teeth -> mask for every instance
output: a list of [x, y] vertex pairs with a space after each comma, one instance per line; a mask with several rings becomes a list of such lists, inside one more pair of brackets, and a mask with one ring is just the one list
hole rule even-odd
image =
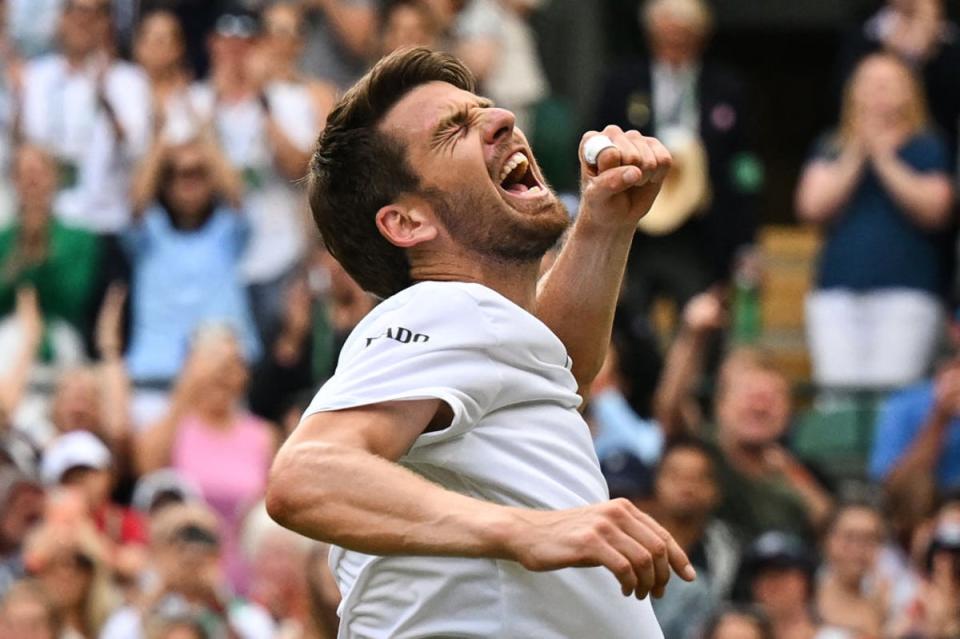
[[515, 152], [508, 160], [501, 169], [499, 180], [502, 183], [510, 173], [522, 164], [527, 165], [528, 161], [525, 155], [520, 152]]

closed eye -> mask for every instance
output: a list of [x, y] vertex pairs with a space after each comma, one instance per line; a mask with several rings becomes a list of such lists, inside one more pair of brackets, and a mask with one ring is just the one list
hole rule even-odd
[[475, 126], [480, 116], [481, 108], [486, 107], [487, 103], [475, 105], [463, 105], [455, 112], [444, 118], [432, 135], [431, 148], [441, 151], [448, 147], [452, 150], [455, 143], [469, 134], [471, 127]]

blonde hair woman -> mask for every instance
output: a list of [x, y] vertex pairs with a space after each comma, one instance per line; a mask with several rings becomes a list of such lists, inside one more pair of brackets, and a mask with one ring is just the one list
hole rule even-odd
[[801, 177], [796, 196], [796, 206], [800, 219], [820, 226], [824, 236], [816, 287], [807, 300], [807, 331], [816, 382], [823, 386], [884, 389], [904, 386], [920, 379], [927, 370], [942, 317], [940, 294], [945, 285], [943, 245], [945, 228], [949, 225], [953, 199], [946, 146], [928, 126], [927, 110], [920, 82], [898, 58], [888, 54], [874, 54], [862, 59], [846, 85], [839, 130], [820, 139]]

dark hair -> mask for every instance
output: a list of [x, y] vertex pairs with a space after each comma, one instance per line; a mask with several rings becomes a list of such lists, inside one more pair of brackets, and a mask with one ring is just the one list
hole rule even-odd
[[677, 450], [690, 450], [698, 453], [703, 457], [708, 460], [710, 468], [709, 470], [711, 478], [719, 487], [719, 480], [717, 476], [717, 470], [716, 451], [711, 446], [701, 439], [691, 436], [684, 435], [668, 440], [660, 456], [660, 462], [657, 470], [658, 474], [666, 458]]
[[721, 608], [708, 618], [701, 636], [705, 639], [713, 639], [724, 619], [730, 616], [746, 617], [753, 621], [760, 633], [762, 639], [774, 639], [773, 627], [768, 617], [759, 607], [751, 605], [729, 605]]
[[874, 513], [881, 524], [884, 535], [888, 534], [885, 513], [882, 505], [878, 500], [865, 497], [844, 499], [835, 504], [824, 523], [822, 527], [823, 537], [829, 536], [834, 530], [841, 516], [845, 513], [852, 510], [865, 510]]
[[446, 82], [467, 91], [475, 92], [475, 80], [469, 70], [455, 57], [423, 48], [399, 50], [383, 58], [343, 96], [330, 114], [310, 164], [308, 179], [308, 197], [315, 222], [330, 253], [362, 288], [381, 297], [393, 295], [411, 284], [409, 260], [405, 251], [387, 241], [378, 230], [375, 220], [377, 210], [396, 200], [402, 193], [417, 193], [421, 183], [407, 160], [404, 144], [378, 129], [378, 125], [390, 109], [409, 92], [420, 85], [435, 81]]

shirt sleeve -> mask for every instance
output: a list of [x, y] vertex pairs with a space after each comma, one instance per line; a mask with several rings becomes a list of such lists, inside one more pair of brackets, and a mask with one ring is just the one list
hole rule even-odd
[[[403, 304], [385, 309], [377, 309], [356, 328], [346, 344], [335, 374], [320, 390], [306, 411], [305, 416], [324, 411], [337, 410], [400, 400], [439, 398], [451, 407], [454, 416], [450, 426], [442, 430], [421, 434], [413, 448], [453, 438], [465, 433], [492, 409], [502, 386], [502, 373], [492, 354], [497, 349], [494, 334], [478, 305], [467, 295], [459, 290], [445, 296], [410, 295]], [[383, 305], [391, 305], [396, 300], [389, 300]]]
[[910, 446], [922, 426], [929, 408], [925, 396], [915, 389], [891, 397], [881, 409], [876, 426], [874, 443], [869, 464], [869, 474], [872, 481], [879, 482], [885, 480], [896, 464]]

